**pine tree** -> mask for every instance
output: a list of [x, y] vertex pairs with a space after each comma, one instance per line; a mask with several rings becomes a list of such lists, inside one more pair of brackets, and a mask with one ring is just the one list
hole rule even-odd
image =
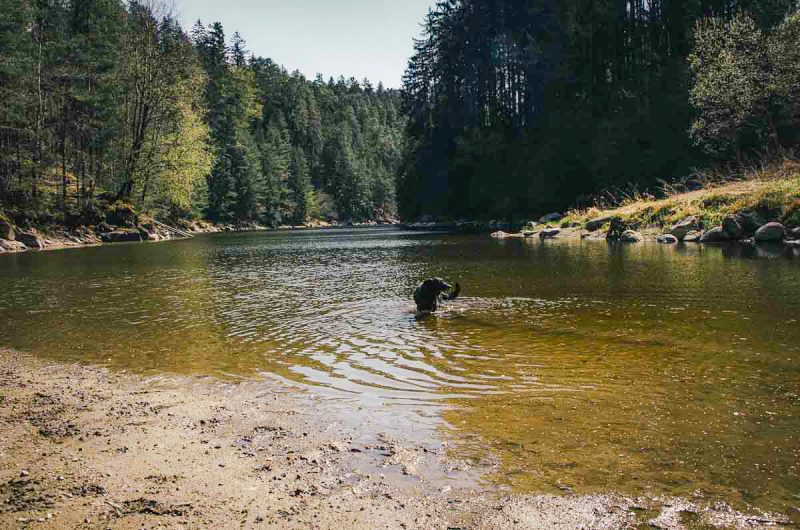
[[289, 170], [288, 188], [289, 190], [289, 199], [292, 206], [289, 215], [289, 221], [294, 225], [299, 225], [305, 223], [308, 217], [311, 208], [312, 192], [311, 183], [309, 175], [308, 165], [306, 161], [304, 152], [302, 148], [295, 148], [293, 153]]
[[246, 66], [247, 62], [246, 58], [247, 54], [246, 43], [239, 33], [235, 31], [233, 38], [231, 49], [231, 59], [234, 66], [241, 68]]
[[291, 144], [289, 140], [289, 134], [284, 122], [279, 115], [272, 124], [264, 132], [264, 139], [260, 147], [260, 153], [262, 181], [260, 201], [263, 211], [262, 215], [265, 222], [272, 225], [281, 225], [287, 221], [287, 203], [290, 159], [291, 155]]

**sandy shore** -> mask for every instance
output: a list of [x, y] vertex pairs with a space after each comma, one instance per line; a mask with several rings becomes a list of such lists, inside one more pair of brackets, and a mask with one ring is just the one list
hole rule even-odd
[[775, 522], [791, 523], [774, 514], [743, 515], [722, 504], [704, 506], [680, 499], [634, 499], [616, 495], [517, 496], [441, 482], [442, 473], [455, 466], [444, 452], [385, 438], [374, 445], [361, 443], [356, 431], [330, 413], [306, 393], [272, 381], [227, 382], [178, 376], [143, 377], [83, 366], [54, 363], [0, 349], [0, 528], [571, 528], [609, 529], [646, 527], [667, 528], [775, 528]]

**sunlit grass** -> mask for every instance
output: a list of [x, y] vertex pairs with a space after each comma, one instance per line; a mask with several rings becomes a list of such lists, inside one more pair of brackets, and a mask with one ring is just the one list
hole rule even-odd
[[[767, 220], [779, 220], [790, 226], [800, 226], [800, 160], [788, 159], [768, 166], [755, 168], [735, 174], [725, 174], [719, 171], [710, 171], [690, 177], [703, 189], [686, 191], [686, 183], [666, 184], [662, 182], [661, 199], [642, 193], [629, 193], [619, 197], [614, 207], [603, 207], [603, 201], [597, 206], [586, 209], [576, 209], [568, 212], [564, 223], [576, 222], [583, 225], [590, 220], [608, 216], [615, 216], [632, 225], [642, 228], [666, 227], [690, 216], [696, 216], [706, 227], [719, 225], [725, 215], [750, 210], [758, 213]], [[605, 194], [603, 200], [608, 201], [609, 194]]]

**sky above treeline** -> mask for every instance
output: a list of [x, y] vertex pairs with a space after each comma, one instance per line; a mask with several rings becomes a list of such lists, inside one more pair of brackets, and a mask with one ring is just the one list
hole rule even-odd
[[320, 72], [326, 79], [343, 75], [361, 80], [366, 77], [375, 85], [381, 80], [386, 87], [399, 88], [408, 58], [413, 54], [413, 39], [421, 35], [421, 25], [434, 0], [174, 0], [175, 13], [188, 31], [199, 18], [206, 24], [217, 21], [222, 23], [229, 39], [237, 30], [246, 41], [248, 49], [257, 56], [268, 57], [291, 71], [298, 70], [311, 80]]

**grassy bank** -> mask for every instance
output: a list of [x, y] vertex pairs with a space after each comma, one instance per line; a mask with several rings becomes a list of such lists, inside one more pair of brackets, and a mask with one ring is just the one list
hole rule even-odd
[[627, 225], [640, 230], [663, 231], [692, 215], [706, 228], [720, 225], [725, 215], [751, 211], [766, 221], [778, 221], [788, 227], [800, 227], [800, 160], [785, 160], [764, 167], [751, 169], [732, 175], [711, 172], [692, 178], [688, 186], [701, 188], [689, 191], [686, 183], [664, 186], [660, 197], [639, 193], [632, 193], [619, 200], [617, 206], [602, 208], [594, 207], [569, 211], [562, 222], [565, 227], [574, 224], [585, 226], [592, 220], [617, 217]]

